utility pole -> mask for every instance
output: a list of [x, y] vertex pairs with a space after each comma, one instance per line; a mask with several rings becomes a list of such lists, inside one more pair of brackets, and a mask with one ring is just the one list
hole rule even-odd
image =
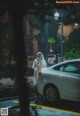
[[62, 63], [63, 59], [63, 10], [61, 10], [59, 14], [57, 11], [54, 15], [55, 20], [59, 20], [59, 16], [61, 19], [61, 59], [60, 59]]
[[63, 61], [63, 14], [61, 12], [61, 61]]
[[45, 53], [44, 54], [46, 62], [48, 63], [48, 17], [49, 16], [45, 15], [45, 21], [44, 28], [44, 32], [45, 44]]
[[63, 22], [61, 22], [61, 61], [63, 61]]
[[[45, 16], [45, 20], [44, 29], [44, 33], [45, 45], [45, 53], [44, 54], [47, 65], [48, 63], [48, 16], [46, 12]], [[48, 0], [45, 0], [45, 5], [47, 8], [48, 4]]]

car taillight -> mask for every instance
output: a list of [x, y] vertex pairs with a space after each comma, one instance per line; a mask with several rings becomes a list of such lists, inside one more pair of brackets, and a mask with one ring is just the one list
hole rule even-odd
[[41, 76], [43, 74], [40, 72], [39, 71], [38, 76]]

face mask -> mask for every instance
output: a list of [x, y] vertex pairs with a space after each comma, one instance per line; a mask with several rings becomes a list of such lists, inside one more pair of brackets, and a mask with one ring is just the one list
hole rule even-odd
[[40, 60], [41, 59], [44, 57], [40, 56]]
[[40, 55], [39, 54], [38, 59], [42, 59], [43, 57], [44, 56]]

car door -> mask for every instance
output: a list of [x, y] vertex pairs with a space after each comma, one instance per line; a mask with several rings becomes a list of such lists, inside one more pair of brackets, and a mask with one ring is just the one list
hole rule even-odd
[[61, 78], [59, 82], [60, 89], [62, 93], [62, 94], [66, 99], [70, 99], [74, 100], [72, 99], [79, 100], [80, 100], [80, 63], [78, 62], [70, 62], [72, 63], [67, 63], [60, 66], [59, 65], [58, 71], [60, 71], [60, 78]]
[[72, 99], [80, 99], [80, 75], [71, 73], [66, 73], [68, 74], [64, 73], [62, 77], [61, 84], [62, 89], [66, 97], [68, 97]]
[[70, 98], [73, 99], [80, 99], [80, 73], [79, 75], [80, 71], [80, 66], [78, 62], [70, 62], [72, 63], [68, 63], [63, 66], [63, 71], [62, 75], [63, 73], [62, 78], [61, 84], [62, 82], [62, 88], [64, 92], [65, 95], [67, 95], [65, 96]]

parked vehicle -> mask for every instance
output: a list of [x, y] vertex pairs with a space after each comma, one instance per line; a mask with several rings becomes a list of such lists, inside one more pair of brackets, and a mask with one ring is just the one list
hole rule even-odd
[[56, 101], [60, 99], [60, 98], [63, 99], [67, 100], [78, 101], [80, 102], [80, 59], [72, 59], [74, 60], [70, 60], [59, 63], [54, 65], [47, 68], [42, 69], [40, 73], [39, 71], [39, 76], [38, 80], [37, 89], [39, 94], [45, 97], [45, 99], [48, 99], [46, 100], [53, 102], [51, 101]]

